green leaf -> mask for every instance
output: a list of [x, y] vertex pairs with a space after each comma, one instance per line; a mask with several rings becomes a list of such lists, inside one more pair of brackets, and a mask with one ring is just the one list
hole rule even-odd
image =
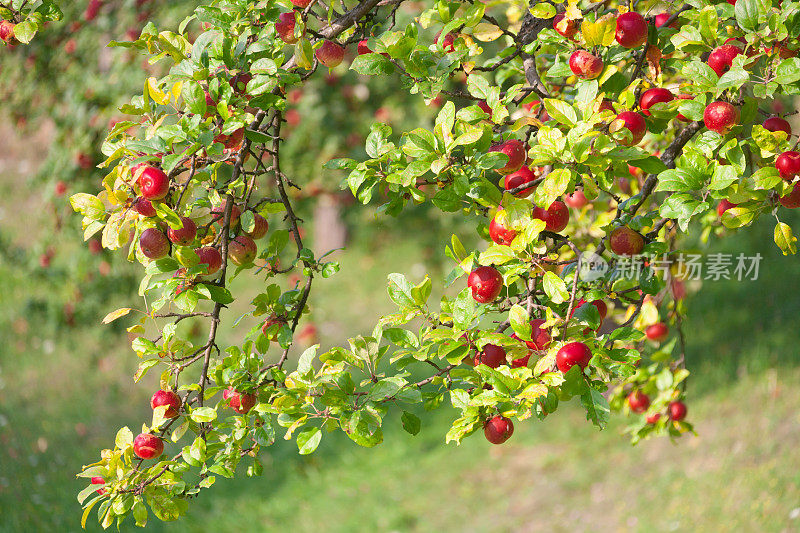
[[548, 98], [544, 100], [544, 105], [549, 115], [559, 123], [574, 126], [578, 119], [577, 114], [572, 106], [563, 100]]
[[191, 412], [190, 418], [194, 421], [200, 423], [204, 423], [214, 421], [217, 417], [217, 413], [215, 409], [210, 407], [198, 407]]
[[521, 305], [515, 304], [509, 311], [509, 321], [515, 333], [523, 340], [531, 340], [531, 332], [532, 330], [528, 313]]
[[771, 5], [767, 0], [737, 0], [734, 9], [735, 18], [738, 24], [742, 29], [752, 31], [758, 29], [761, 18], [765, 18], [767, 11]]
[[505, 245], [493, 244], [483, 252], [480, 255], [478, 259], [479, 264], [486, 266], [489, 265], [499, 265], [504, 264], [514, 259], [516, 255], [513, 249], [509, 246]]
[[322, 434], [320, 427], [311, 427], [304, 430], [297, 435], [297, 443], [300, 455], [307, 455], [313, 452], [318, 446], [321, 440]]
[[33, 20], [26, 20], [18, 24], [13, 29], [14, 37], [22, 43], [26, 44], [30, 42], [38, 31], [38, 26]]
[[782, 222], [778, 222], [774, 231], [774, 238], [775, 242], [782, 251], [784, 255], [793, 255], [797, 253], [797, 249], [796, 244], [797, 238], [793, 235], [792, 228], [788, 225]]
[[547, 209], [558, 198], [566, 191], [572, 176], [572, 171], [564, 168], [560, 168], [554, 170], [548, 174], [535, 190], [533, 200], [536, 205], [542, 208]]
[[669, 191], [687, 191], [698, 190], [702, 187], [703, 181], [687, 170], [679, 169], [669, 169], [663, 172], [658, 175], [658, 183], [654, 192]]
[[799, 80], [800, 80], [800, 58], [794, 57], [782, 61], [777, 67], [775, 73], [775, 81], [780, 84], [785, 85], [791, 84]]
[[378, 53], [370, 53], [357, 56], [353, 61], [350, 68], [360, 74], [365, 75], [391, 74], [394, 70], [394, 66], [388, 58]]
[[403, 411], [401, 419], [403, 427], [406, 431], [412, 435], [416, 435], [419, 433], [421, 426], [421, 422], [419, 418], [415, 415], [407, 411]]
[[608, 402], [603, 395], [592, 387], [586, 387], [586, 389], [581, 395], [581, 402], [587, 410], [587, 419], [592, 421], [595, 425], [602, 429], [606, 426], [610, 415], [610, 410]]
[[552, 302], [557, 304], [565, 302], [569, 299], [569, 294], [567, 290], [565, 282], [555, 274], [552, 272], [546, 271], [543, 277], [543, 287], [545, 292]]
[[133, 434], [127, 426], [120, 429], [117, 433], [115, 439], [115, 444], [116, 448], [122, 450], [129, 446], [133, 444]]
[[377, 382], [370, 390], [367, 396], [368, 400], [380, 401], [393, 396], [404, 387], [407, 383], [405, 379], [398, 377], [388, 377]]

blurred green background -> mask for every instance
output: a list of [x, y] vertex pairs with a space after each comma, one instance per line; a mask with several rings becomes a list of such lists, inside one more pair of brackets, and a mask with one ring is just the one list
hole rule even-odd
[[[387, 419], [384, 444], [370, 450], [359, 448], [342, 434], [328, 435], [313, 456], [299, 457], [294, 442], [280, 442], [262, 453], [265, 466], [263, 478], [218, 481], [178, 524], [151, 522], [147, 529], [155, 531], [583, 531], [800, 531], [800, 366], [798, 329], [800, 262], [782, 256], [772, 241], [772, 225], [768, 221], [712, 243], [710, 251], [763, 255], [759, 281], [712, 281], [690, 296], [687, 322], [690, 418], [700, 435], [671, 443], [666, 437], [631, 447], [621, 434], [625, 420], [616, 420], [602, 433], [591, 428], [578, 405], [565, 405], [554, 418], [517, 424], [513, 438], [503, 446], [490, 446], [479, 433], [458, 447], [444, 444], [444, 436], [455, 412], [446, 407], [424, 415], [422, 432], [414, 438], [402, 430], [398, 417]], [[138, 387], [131, 379], [138, 362], [128, 343], [124, 319], [104, 327], [99, 322], [108, 311], [139, 303], [134, 293], [140, 269], [107, 252], [90, 253], [81, 239], [78, 219], [68, 213], [67, 195], [82, 190], [95, 191], [103, 174], [92, 166], [100, 161], [99, 144], [119, 105], [140, 89], [143, 78], [159, 71], [126, 52], [102, 50], [102, 43], [138, 31], [149, 18], [165, 28], [182, 19], [194, 3], [186, 0], [153, 1], [137, 16], [134, 0], [108, 3], [93, 24], [54, 24], [27, 47], [0, 51], [0, 107], [7, 116], [0, 127], [0, 459], [0, 532], [79, 531], [81, 510], [75, 497], [84, 484], [73, 475], [111, 443], [118, 427], [150, 420], [149, 398], [157, 383], [151, 375]], [[319, 198], [338, 199], [349, 236], [340, 274], [315, 283], [312, 318], [325, 347], [372, 330], [376, 318], [392, 308], [385, 289], [387, 273], [400, 272], [417, 281], [428, 273], [439, 288], [446, 268], [442, 245], [455, 231], [468, 246], [478, 237], [459, 217], [436, 218], [424, 209], [410, 210], [397, 219], [376, 218], [374, 207], [349, 206], [338, 192], [341, 176], [319, 171], [322, 162], [332, 157], [360, 155], [370, 123], [377, 118], [402, 131], [425, 125], [436, 111], [398, 88], [397, 79], [367, 84], [342, 67], [333, 76], [317, 76], [308, 90], [288, 97], [296, 111], [285, 150], [288, 173], [314, 195], [299, 200], [308, 219]], [[66, 6], [65, 19], [79, 20], [85, 1]], [[58, 180], [66, 183], [66, 196], [53, 193]], [[796, 228], [800, 216], [781, 215]], [[63, 53], [69, 40], [75, 40], [73, 53]], [[246, 293], [246, 275], [235, 281]], [[87, 529], [99, 530], [92, 515]], [[221, 334], [232, 334], [227, 321]]]

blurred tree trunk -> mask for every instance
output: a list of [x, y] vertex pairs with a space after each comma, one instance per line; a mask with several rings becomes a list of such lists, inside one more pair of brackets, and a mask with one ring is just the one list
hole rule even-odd
[[346, 240], [346, 228], [341, 218], [341, 209], [340, 204], [336, 196], [331, 194], [321, 194], [315, 207], [314, 212], [314, 242], [313, 249], [317, 257], [331, 250], [344, 247]]

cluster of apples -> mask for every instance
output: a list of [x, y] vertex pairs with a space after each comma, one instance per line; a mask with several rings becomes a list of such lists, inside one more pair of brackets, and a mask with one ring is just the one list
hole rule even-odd
[[[164, 450], [164, 442], [159, 436], [152, 433], [141, 433], [134, 439], [133, 448], [134, 454], [141, 459], [145, 460], [160, 457]], [[154, 411], [157, 407], [167, 406], [163, 418], [172, 419], [178, 416], [182, 408], [182, 402], [180, 398], [174, 391], [161, 389], [155, 392], [151, 399], [151, 407]], [[257, 397], [253, 394], [241, 392], [233, 387], [229, 387], [223, 391], [223, 401], [227, 403], [229, 407], [239, 414], [247, 414], [257, 402]], [[106, 483], [102, 478], [93, 478], [91, 483]]]
[[[191, 216], [181, 216], [182, 227], [175, 229], [169, 227], [165, 233], [160, 226], [147, 228], [140, 234], [139, 245], [142, 255], [154, 261], [169, 255], [171, 245], [190, 246], [197, 244], [200, 236], [197, 224]], [[156, 202], [163, 201], [170, 192], [170, 178], [160, 169], [152, 165], [140, 164], [132, 170], [135, 182], [139, 188], [140, 194], [132, 203], [133, 208], [144, 218], [156, 217]], [[228, 244], [228, 257], [235, 264], [239, 266], [247, 265], [253, 262], [257, 254], [257, 246], [255, 241], [264, 237], [269, 227], [266, 219], [254, 212], [254, 226], [249, 232], [241, 230]], [[212, 245], [202, 245], [195, 248], [200, 264], [205, 265], [204, 275], [213, 275], [222, 267], [222, 257], [218, 248]], [[211, 210], [212, 224], [221, 222], [226, 209], [226, 201]], [[241, 215], [241, 210], [236, 204], [231, 207], [230, 224], [231, 228], [235, 228]]]

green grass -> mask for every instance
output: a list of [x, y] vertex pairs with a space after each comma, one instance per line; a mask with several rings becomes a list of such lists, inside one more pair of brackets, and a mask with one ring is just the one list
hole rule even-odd
[[[800, 464], [800, 396], [796, 325], [800, 299], [794, 288], [800, 269], [795, 258], [782, 258], [771, 242], [771, 227], [765, 223], [751, 236], [742, 235], [714, 246], [721, 251], [759, 251], [765, 256], [760, 282], [708, 282], [702, 293], [691, 298], [688, 322], [689, 409], [700, 436], [682, 438], [675, 446], [666, 439], [646, 441], [633, 449], [621, 435], [622, 421], [617, 420], [603, 433], [590, 428], [577, 405], [567, 405], [552, 419], [518, 424], [515, 435], [505, 446], [492, 447], [479, 434], [457, 447], [442, 441], [453, 412], [447, 408], [424, 418], [423, 432], [415, 438], [403, 432], [396, 417], [388, 418], [385, 443], [372, 450], [361, 449], [341, 434], [328, 435], [315, 455], [298, 457], [295, 443], [280, 442], [262, 454], [266, 473], [259, 479], [218, 480], [216, 486], [191, 505], [189, 518], [177, 524], [150, 523], [152, 531], [244, 530], [249, 531], [599, 531], [788, 531], [800, 528], [800, 481], [796, 465]], [[85, 296], [78, 313], [97, 327], [68, 328], [58, 313], [75, 288], [58, 276], [59, 261], [71, 261], [68, 253], [55, 261], [53, 273], [37, 271], [22, 249], [0, 255], [0, 337], [3, 341], [0, 373], [0, 531], [76, 531], [81, 513], [75, 498], [83, 483], [73, 477], [81, 465], [94, 461], [98, 450], [109, 445], [118, 426], [128, 425], [135, 430], [149, 416], [148, 397], [156, 382], [151, 375], [143, 386], [134, 386], [130, 377], [137, 362], [127, 346], [123, 325], [99, 327], [103, 313], [125, 304], [125, 296], [96, 277], [81, 284]], [[385, 275], [395, 270], [421, 280], [423, 267], [442, 254], [421, 218], [409, 230], [426, 239], [423, 247], [397, 240], [398, 230], [357, 232], [352, 250], [341, 256], [342, 273], [319, 283], [312, 316], [324, 338], [339, 342], [347, 335], [371, 332], [375, 317], [392, 308], [385, 291]], [[442, 271], [433, 266], [432, 279], [439, 279]]]

